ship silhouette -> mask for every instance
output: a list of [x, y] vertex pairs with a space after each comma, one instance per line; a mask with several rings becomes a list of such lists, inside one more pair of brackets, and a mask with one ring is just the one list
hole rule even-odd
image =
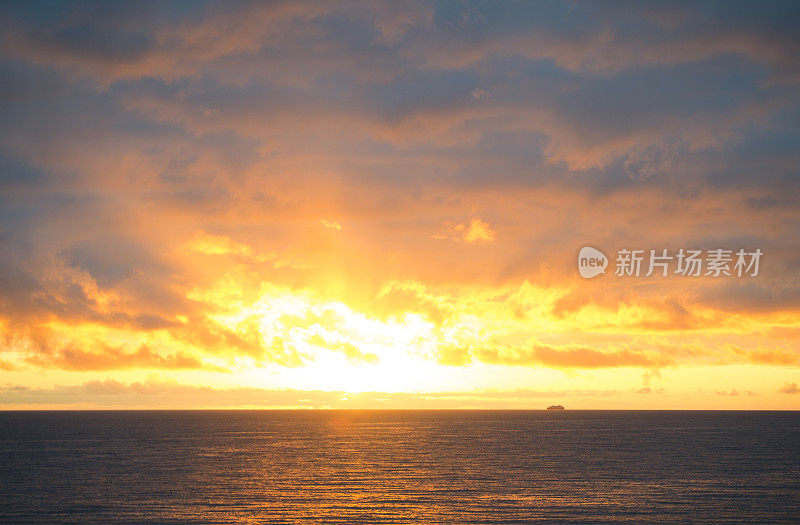
[[564, 406], [562, 405], [552, 405], [547, 407], [547, 410], [565, 410]]

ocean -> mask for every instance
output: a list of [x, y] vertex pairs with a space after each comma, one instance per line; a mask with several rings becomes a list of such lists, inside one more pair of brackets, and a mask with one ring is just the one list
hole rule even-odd
[[18, 523], [309, 523], [516, 523], [540, 520], [559, 523], [618, 522], [797, 523], [800, 519], [800, 412], [650, 411], [565, 411], [114, 411], [0, 412], [0, 521]]

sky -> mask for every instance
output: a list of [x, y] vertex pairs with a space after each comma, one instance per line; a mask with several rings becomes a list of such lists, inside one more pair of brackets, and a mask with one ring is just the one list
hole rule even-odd
[[[0, 408], [542, 408], [556, 403], [577, 409], [800, 409], [800, 5], [796, 2], [289, 2], [3, 2], [0, 6]], [[577, 254], [588, 245], [608, 258], [603, 274], [582, 278]], [[678, 253], [700, 252], [700, 275], [680, 273]], [[642, 272], [618, 271], [625, 251], [643, 250]], [[723, 250], [725, 272], [710, 272], [714, 250]], [[666, 255], [666, 267], [647, 274], [653, 255]], [[739, 251], [758, 266], [735, 267]]]

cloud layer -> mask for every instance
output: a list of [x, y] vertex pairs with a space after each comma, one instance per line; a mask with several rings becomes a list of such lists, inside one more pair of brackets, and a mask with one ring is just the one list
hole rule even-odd
[[[700, 5], [477, 2], [281, 2], [3, 4], [0, 8], [0, 340], [0, 382], [25, 382], [40, 370], [79, 373], [71, 381], [101, 380], [90, 375], [154, 370], [239, 378], [254, 367], [294, 371], [329, 362], [367, 371], [401, 357], [448, 369], [486, 366], [597, 372], [610, 385], [619, 369], [638, 379], [642, 372], [702, 366], [780, 366], [797, 383], [800, 302], [800, 71], [800, 12], [793, 2], [710, 2]], [[759, 278], [579, 278], [574, 256], [585, 243], [606, 249], [759, 248], [765, 253]], [[730, 384], [721, 389], [747, 391], [748, 385]], [[448, 388], [432, 379], [427, 391]]]

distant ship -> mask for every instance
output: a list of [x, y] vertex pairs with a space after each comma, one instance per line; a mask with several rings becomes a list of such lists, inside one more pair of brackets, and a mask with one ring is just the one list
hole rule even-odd
[[562, 405], [552, 405], [547, 407], [547, 410], [565, 410], [564, 406]]

